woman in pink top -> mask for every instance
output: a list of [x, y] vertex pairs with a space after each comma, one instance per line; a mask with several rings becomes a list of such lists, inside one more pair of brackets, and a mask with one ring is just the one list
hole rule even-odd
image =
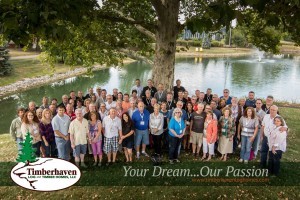
[[207, 161], [211, 160], [211, 156], [214, 155], [214, 145], [217, 139], [217, 132], [218, 132], [217, 128], [218, 124], [217, 120], [213, 119], [213, 113], [210, 111], [208, 111], [206, 117], [204, 125], [203, 145], [203, 156], [201, 160], [202, 160], [206, 159], [206, 156], [208, 152], [208, 156]]
[[286, 151], [286, 142], [287, 132], [285, 131], [281, 132], [280, 129], [285, 124], [283, 120], [280, 116], [276, 116], [274, 119], [274, 123], [275, 125], [273, 129], [271, 130], [269, 138], [269, 171], [270, 173], [275, 175], [276, 177], [279, 173], [280, 167], [280, 160], [282, 156], [282, 153]]

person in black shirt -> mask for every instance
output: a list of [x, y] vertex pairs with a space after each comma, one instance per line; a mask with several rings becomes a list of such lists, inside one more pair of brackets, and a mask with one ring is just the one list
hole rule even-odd
[[270, 114], [270, 108], [273, 104], [274, 100], [274, 97], [270, 95], [268, 97], [267, 95], [266, 102], [266, 103], [262, 105], [261, 109], [267, 114]]
[[145, 96], [143, 97], [142, 98], [144, 104], [146, 108], [151, 105], [151, 101], [152, 97], [151, 98], [151, 93], [148, 89], [145, 93]]
[[143, 97], [147, 95], [145, 94], [148, 89], [150, 92], [150, 96], [153, 97], [154, 97], [155, 93], [157, 92], [157, 90], [153, 85], [153, 83], [151, 79], [150, 78], [147, 82], [148, 86], [144, 87], [141, 95]]
[[173, 94], [170, 92], [168, 92], [167, 95], [166, 108], [168, 111], [174, 109], [176, 107], [176, 103], [174, 99], [173, 98]]
[[205, 95], [204, 100], [207, 104], [211, 104], [210, 103], [213, 97], [212, 93], [212, 89], [211, 88], [207, 88], [206, 94]]
[[180, 91], [184, 92], [185, 90], [185, 88], [181, 86], [181, 80], [177, 79], [179, 80], [176, 80], [176, 86], [173, 87], [174, 97], [174, 99], [177, 99], [178, 97], [178, 92]]
[[68, 97], [66, 94], [62, 96], [62, 102], [56, 107], [64, 106], [66, 108], [67, 103], [68, 105]]
[[89, 88], [89, 92], [90, 93], [86, 94], [85, 99], [92, 98], [92, 95], [95, 95], [95, 93], [93, 93], [93, 88]]
[[181, 108], [185, 110], [186, 108], [187, 101], [184, 97], [183, 91], [178, 91], [178, 98], [175, 99], [176, 104], [178, 101], [182, 101], [183, 105], [183, 108]]
[[121, 118], [122, 124], [122, 135], [119, 141], [119, 144], [122, 144], [122, 148], [123, 147], [127, 163], [130, 162], [131, 164], [132, 160], [132, 149], [134, 145], [134, 125], [128, 113], [126, 112], [122, 114], [122, 120]]

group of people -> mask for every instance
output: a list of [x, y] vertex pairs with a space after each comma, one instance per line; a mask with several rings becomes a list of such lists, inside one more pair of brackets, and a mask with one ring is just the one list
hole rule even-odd
[[[239, 98], [230, 96], [229, 90], [224, 88], [222, 97], [212, 93], [212, 89], [208, 88], [206, 92], [196, 91], [191, 97], [178, 79], [171, 92], [166, 91], [163, 84], [158, 84], [157, 89], [149, 78], [145, 87], [141, 86], [140, 80], [136, 79], [135, 84], [132, 88], [130, 94], [119, 92], [118, 89], [113, 89], [112, 94], [108, 94], [106, 90], [99, 87], [95, 91], [91, 87], [85, 97], [82, 91], [78, 91], [77, 96], [73, 90], [67, 95], [63, 95], [61, 104], [54, 98], [50, 100], [44, 96], [39, 107], [34, 102], [30, 102], [27, 109], [19, 108], [17, 112], [18, 117], [12, 121], [10, 132], [20, 151], [22, 147], [21, 143], [28, 132], [33, 139], [32, 145], [36, 150], [36, 156], [56, 157], [70, 161], [70, 153], [74, 156], [76, 165], [86, 168], [84, 157], [87, 151], [94, 156], [94, 166], [101, 166], [103, 151], [107, 156], [107, 166], [116, 162], [117, 152], [121, 150], [125, 154], [126, 162], [133, 162], [133, 150], [135, 150], [137, 160], [142, 156], [149, 157], [146, 148], [154, 148], [155, 156], [162, 156], [164, 150], [168, 151], [169, 164], [180, 162], [179, 157], [181, 150], [192, 152], [195, 159], [210, 161], [217, 150], [221, 155], [220, 160], [226, 161], [229, 154], [236, 152], [238, 147], [241, 148], [239, 162], [247, 163], [256, 157], [260, 147], [260, 160], [262, 167], [267, 167], [267, 161], [270, 173], [279, 174], [280, 161], [282, 154], [286, 149], [286, 139], [288, 127], [283, 119], [278, 113], [278, 107], [273, 104], [273, 96], [267, 96], [265, 104], [261, 98], [255, 98], [255, 92], [250, 91], [247, 98]], [[201, 158], [200, 152], [202, 148], [203, 153]]]

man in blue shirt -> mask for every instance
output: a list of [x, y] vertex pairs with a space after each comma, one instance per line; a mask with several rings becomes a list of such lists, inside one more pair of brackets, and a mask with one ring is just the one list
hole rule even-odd
[[133, 113], [132, 118], [135, 128], [136, 128], [135, 133], [135, 143], [137, 154], [136, 156], [139, 160], [140, 154], [140, 146], [142, 143], [142, 152], [141, 154], [147, 157], [149, 157], [147, 153], [145, 152], [146, 148], [146, 144], [147, 146], [149, 143], [149, 134], [148, 130], [150, 115], [149, 111], [146, 110], [143, 102], [139, 102], [138, 105], [138, 110]]
[[255, 93], [252, 91], [251, 90], [248, 94], [248, 98], [245, 103], [245, 108], [250, 107], [256, 108], [256, 104]]
[[228, 89], [224, 89], [223, 92], [223, 96], [220, 97], [220, 99], [225, 99], [226, 103], [226, 105], [230, 105], [231, 103], [231, 101], [232, 97], [228, 95], [230, 94], [230, 93]]

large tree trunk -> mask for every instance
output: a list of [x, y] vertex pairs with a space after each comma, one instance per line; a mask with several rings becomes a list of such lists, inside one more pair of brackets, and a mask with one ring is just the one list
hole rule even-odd
[[154, 62], [153, 71], [153, 80], [156, 87], [160, 83], [164, 84], [165, 88], [169, 91], [172, 91], [172, 88], [174, 80], [174, 69], [175, 61], [176, 45], [176, 41], [179, 30], [180, 25], [178, 21], [179, 9], [180, 0], [153, 0], [152, 2], [154, 6], [157, 13], [158, 19], [157, 29], [156, 34], [156, 42]]

